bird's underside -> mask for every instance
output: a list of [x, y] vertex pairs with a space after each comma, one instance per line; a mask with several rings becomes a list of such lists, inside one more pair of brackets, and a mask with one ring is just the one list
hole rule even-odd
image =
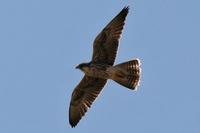
[[135, 90], [135, 89], [139, 83], [140, 75], [140, 63], [138, 59], [133, 60], [129, 61], [113, 66], [115, 60], [119, 42], [119, 39], [122, 32], [126, 17], [129, 11], [129, 7], [124, 7], [120, 13], [110, 22], [107, 25], [98, 35], [94, 40], [93, 49], [93, 53], [91, 62], [87, 63], [82, 63], [77, 67], [85, 73], [85, 75], [78, 85], [77, 85], [72, 94], [71, 99], [69, 110], [69, 122], [72, 127], [75, 127], [80, 120], [91, 106], [93, 102], [99, 94], [106, 83], [107, 79], [111, 79], [124, 86], [130, 89]]

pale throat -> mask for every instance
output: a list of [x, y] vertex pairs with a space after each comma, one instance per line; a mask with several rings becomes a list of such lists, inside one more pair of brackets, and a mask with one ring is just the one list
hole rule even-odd
[[89, 71], [89, 67], [83, 67], [82, 70], [84, 73], [88, 73]]

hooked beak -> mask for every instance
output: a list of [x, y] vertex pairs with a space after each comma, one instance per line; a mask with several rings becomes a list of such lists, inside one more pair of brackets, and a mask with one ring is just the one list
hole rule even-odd
[[79, 69], [81, 67], [78, 65], [74, 68]]

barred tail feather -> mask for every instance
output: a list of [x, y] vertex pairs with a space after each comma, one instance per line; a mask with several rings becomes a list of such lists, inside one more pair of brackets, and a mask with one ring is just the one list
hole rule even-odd
[[115, 67], [114, 65], [115, 73], [113, 77], [113, 80], [120, 84], [121, 84], [121, 85], [133, 90], [136, 90], [137, 86], [139, 85], [141, 72], [140, 64], [140, 60], [139, 59], [135, 59], [135, 60], [128, 61], [117, 65]]

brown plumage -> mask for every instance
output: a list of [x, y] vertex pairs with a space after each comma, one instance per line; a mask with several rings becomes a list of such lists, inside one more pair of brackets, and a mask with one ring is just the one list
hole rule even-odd
[[125, 7], [106, 27], [102, 30], [96, 38], [93, 45], [93, 52], [92, 61], [98, 63], [102, 63], [110, 65], [113, 65], [114, 63], [117, 51], [119, 42], [119, 39], [123, 29], [123, 27], [125, 23], [125, 19], [128, 13], [129, 9], [129, 7]]
[[72, 94], [72, 96], [69, 111], [69, 121], [72, 127], [76, 126], [76, 125], [87, 110], [91, 105], [92, 103], [98, 95], [104, 86], [107, 80], [103, 79], [96, 78], [90, 77], [85, 75], [81, 81], [75, 89]]
[[120, 36], [122, 32], [125, 20], [129, 10], [129, 7], [124, 7], [120, 13], [102, 30], [94, 40], [93, 49], [93, 53], [91, 62], [87, 63], [82, 63], [76, 67], [83, 71], [85, 75], [79, 84], [77, 85], [72, 94], [69, 110], [69, 122], [72, 127], [75, 127], [82, 117], [86, 113], [88, 108], [90, 108], [93, 102], [101, 91], [107, 81], [107, 79], [111, 79], [124, 86], [133, 90], [137, 87], [140, 77], [140, 67], [139, 60], [134, 60], [130, 61], [114, 66], [113, 66], [115, 59], [118, 47], [119, 41]]
[[139, 59], [134, 59], [136, 60], [133, 60], [122, 63], [115, 66], [114, 67], [116, 71], [116, 73], [114, 77], [113, 79], [112, 77], [113, 80], [122, 85], [130, 89], [135, 90], [136, 88], [139, 84], [140, 76], [141, 72], [140, 63]]

